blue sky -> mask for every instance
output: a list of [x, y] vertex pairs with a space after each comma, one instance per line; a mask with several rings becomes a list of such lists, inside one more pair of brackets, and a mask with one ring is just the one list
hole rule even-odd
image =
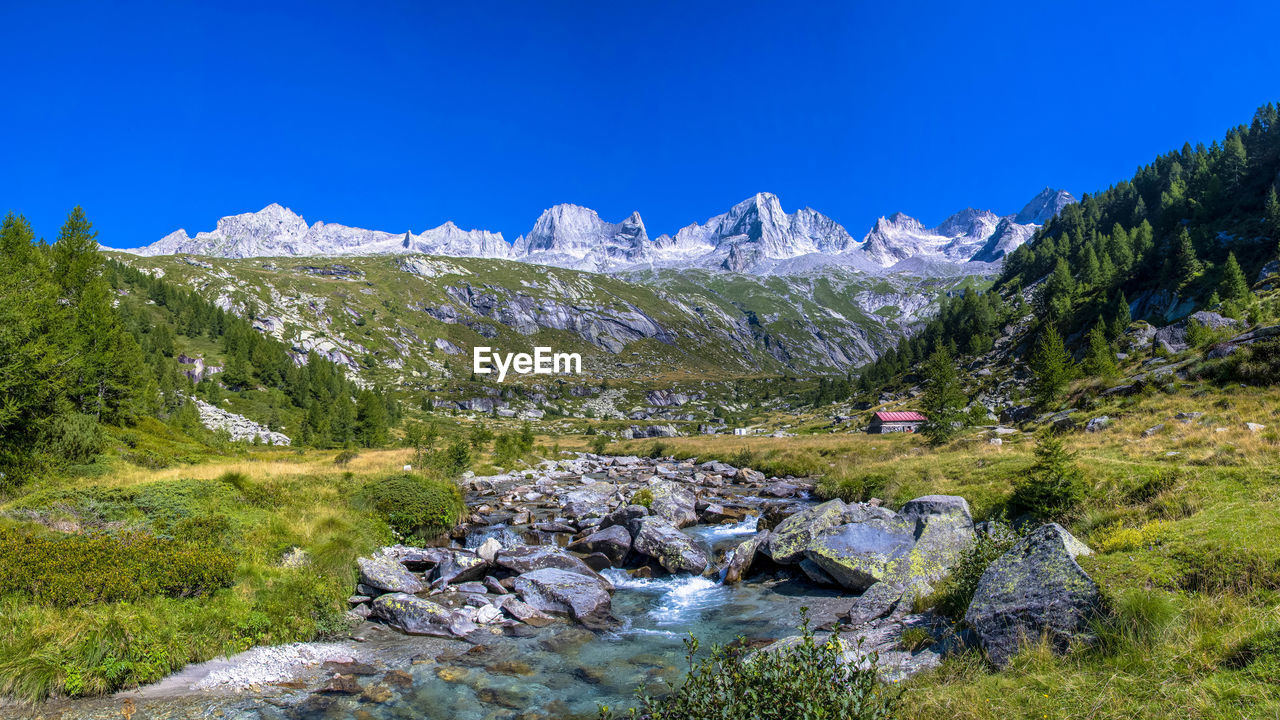
[[1210, 142], [1266, 101], [1280, 100], [1280, 3], [854, 3], [523, 2], [461, 3], [4, 3], [0, 4], [0, 51], [5, 107], [0, 114], [0, 208], [22, 212], [51, 240], [69, 208], [82, 204], [107, 245], [125, 247], [149, 243], [179, 227], [207, 231], [219, 217], [280, 202], [307, 218], [393, 231], [419, 231], [445, 222], [502, 231], [510, 242], [555, 202], [581, 203], [616, 221], [639, 209], [652, 237], [720, 212], [759, 190], [776, 192], [788, 210], [808, 205], [830, 215], [860, 237], [877, 217], [901, 210], [932, 224], [968, 205], [1012, 213], [1044, 186], [1065, 187], [1078, 195], [1129, 177], [1138, 165], [1188, 140]]

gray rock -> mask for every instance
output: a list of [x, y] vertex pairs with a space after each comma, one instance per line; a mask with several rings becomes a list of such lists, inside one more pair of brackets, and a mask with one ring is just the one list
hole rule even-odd
[[775, 526], [765, 548], [768, 555], [776, 562], [782, 564], [794, 564], [803, 559], [805, 551], [814, 537], [825, 530], [845, 522], [846, 504], [839, 499], [834, 499], [820, 505], [795, 513]]
[[427, 588], [419, 579], [396, 560], [387, 556], [363, 557], [356, 559], [359, 570], [359, 584], [388, 593], [404, 593], [415, 594]]
[[663, 518], [652, 516], [640, 520], [640, 528], [634, 539], [632, 550], [656, 559], [663, 568], [672, 573], [686, 572], [698, 575], [703, 574], [708, 569], [709, 560], [705, 552], [694, 543], [690, 538]]
[[1016, 654], [1024, 643], [1044, 637], [1056, 650], [1063, 651], [1074, 641], [1090, 640], [1090, 624], [1099, 611], [1101, 599], [1098, 586], [1076, 562], [1076, 555], [1089, 553], [1089, 549], [1056, 524], [1047, 524], [1038, 528], [990, 565], [983, 574], [965, 616], [965, 621], [977, 634], [988, 656], [995, 665], [1002, 667]]
[[740, 582], [749, 571], [759, 549], [767, 540], [769, 536], [769, 531], [763, 531], [740, 543], [737, 547], [733, 549], [725, 566], [723, 584], [730, 585]]
[[574, 552], [589, 553], [599, 552], [606, 556], [613, 565], [620, 565], [631, 551], [632, 539], [630, 532], [622, 525], [613, 525], [596, 532], [570, 544], [567, 549]]
[[463, 613], [446, 608], [434, 602], [404, 593], [392, 593], [375, 598], [372, 603], [372, 617], [381, 620], [390, 626], [406, 634], [445, 637], [455, 636], [464, 637], [477, 628]]
[[459, 551], [452, 551], [443, 557], [436, 569], [436, 579], [444, 584], [457, 583], [483, 579], [491, 565], [475, 555]]
[[625, 527], [633, 537], [639, 531], [639, 521], [650, 514], [647, 508], [641, 505], [628, 505], [618, 509], [604, 517], [599, 527], [602, 529], [616, 525]]
[[649, 484], [646, 489], [652, 494], [652, 501], [649, 507], [650, 515], [660, 517], [666, 520], [677, 528], [681, 528], [696, 524], [699, 519], [695, 508], [696, 497], [690, 490], [674, 482], [668, 481], [657, 481]]
[[503, 610], [517, 620], [535, 627], [544, 627], [552, 622], [552, 618], [541, 611], [522, 601], [514, 595], [506, 595], [501, 598], [499, 603]]
[[476, 548], [476, 555], [487, 562], [494, 563], [497, 553], [501, 550], [502, 545], [496, 538], [490, 537], [485, 540], [480, 546]]
[[903, 572], [915, 543], [910, 527], [904, 522], [873, 521], [850, 523], [829, 528], [816, 536], [805, 551], [805, 557], [818, 565], [841, 585], [854, 591], [864, 591], [877, 581]]
[[905, 504], [898, 515], [905, 522], [913, 525], [916, 541], [911, 550], [907, 563], [899, 567], [893, 578], [899, 585], [912, 586], [921, 583], [933, 583], [945, 577], [974, 539], [974, 529], [969, 504], [960, 496], [931, 495], [914, 499]]
[[1164, 429], [1165, 425], [1162, 423], [1149, 428], [1142, 433], [1142, 437], [1147, 438], [1151, 437], [1155, 435]]
[[1110, 424], [1110, 418], [1107, 416], [1100, 416], [1089, 420], [1086, 424], [1085, 429], [1086, 432], [1099, 432], [1106, 429]]
[[574, 519], [599, 518], [608, 514], [616, 503], [617, 485], [605, 482], [597, 482], [571, 491], [563, 495], [562, 510], [565, 516]]
[[594, 629], [603, 629], [617, 626], [618, 622], [611, 612], [611, 599], [604, 583], [598, 578], [554, 568], [545, 568], [520, 575], [515, 581], [515, 589], [525, 603], [542, 612], [568, 614], [587, 627]]
[[581, 560], [555, 546], [547, 545], [519, 546], [500, 551], [496, 557], [495, 562], [498, 566], [518, 574], [522, 574], [541, 569], [553, 568], [594, 577], [596, 573]]

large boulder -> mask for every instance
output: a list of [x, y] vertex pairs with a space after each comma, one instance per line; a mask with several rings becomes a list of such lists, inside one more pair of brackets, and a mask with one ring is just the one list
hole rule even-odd
[[525, 603], [538, 611], [569, 615], [582, 624], [593, 629], [603, 629], [616, 626], [618, 622], [611, 612], [611, 600], [607, 587], [601, 579], [556, 568], [544, 568], [520, 575], [514, 582], [515, 589]]
[[843, 523], [846, 504], [839, 499], [834, 499], [820, 505], [806, 509], [794, 514], [777, 524], [773, 529], [765, 550], [775, 562], [782, 564], [794, 564], [803, 559], [805, 552], [813, 538], [823, 531]]
[[987, 567], [980, 580], [965, 616], [965, 622], [973, 628], [994, 665], [1002, 667], [1017, 653], [1024, 642], [1034, 642], [1044, 637], [1057, 651], [1065, 650], [1072, 641], [1090, 639], [1089, 626], [1099, 611], [1101, 598], [1098, 586], [1076, 562], [1077, 555], [1090, 553], [1089, 549], [1059, 525], [1050, 523], [1039, 527]]
[[709, 560], [705, 552], [694, 543], [692, 539], [661, 517], [650, 516], [640, 520], [640, 527], [634, 539], [632, 550], [656, 559], [663, 568], [672, 573], [686, 572], [698, 575], [703, 574], [708, 569]]
[[913, 532], [916, 539], [907, 563], [901, 567], [896, 580], [901, 584], [935, 583], [945, 577], [974, 539], [974, 527], [969, 506], [964, 498], [956, 496], [932, 495], [914, 499], [905, 504], [899, 512], [899, 517], [914, 528]]
[[426, 589], [425, 585], [394, 558], [386, 556], [364, 557], [356, 559], [359, 570], [359, 583], [367, 587], [389, 593], [417, 593]]
[[909, 526], [899, 519], [887, 521], [877, 519], [840, 525], [824, 531], [812, 540], [805, 552], [805, 557], [813, 562], [845, 588], [862, 592], [878, 581], [902, 572], [915, 543], [915, 539]]
[[371, 616], [406, 634], [445, 637], [455, 636], [463, 637], [478, 628], [464, 613], [446, 608], [434, 602], [405, 593], [391, 593], [373, 599]]
[[601, 553], [606, 556], [613, 565], [620, 565], [631, 551], [632, 539], [630, 532], [623, 525], [613, 525], [604, 529], [600, 530], [572, 543], [568, 547], [569, 551], [585, 553]]
[[660, 481], [649, 484], [646, 489], [652, 494], [652, 501], [649, 507], [650, 514], [664, 519], [677, 528], [681, 528], [696, 524], [698, 520], [696, 509], [696, 498], [693, 492], [676, 483], [668, 481]]
[[494, 560], [498, 566], [518, 574], [522, 574], [541, 569], [554, 568], [594, 577], [596, 573], [579, 558], [568, 553], [555, 546], [548, 545], [520, 546], [500, 551]]

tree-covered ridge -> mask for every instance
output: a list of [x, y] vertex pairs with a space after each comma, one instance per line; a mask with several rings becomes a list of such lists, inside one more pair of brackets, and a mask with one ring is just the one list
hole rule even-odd
[[[875, 388], [911, 368], [939, 344], [949, 344], [953, 355], [983, 355], [996, 328], [1033, 310], [1039, 326], [1055, 325], [1073, 347], [1117, 338], [1134, 318], [1164, 321], [1167, 313], [1183, 316], [1198, 307], [1245, 319], [1258, 320], [1248, 278], [1275, 257], [1280, 233], [1280, 110], [1272, 102], [1258, 109], [1251, 123], [1230, 129], [1223, 140], [1209, 146], [1188, 144], [1139, 169], [1133, 178], [1064, 208], [1029, 241], [1009, 255], [991, 293], [952, 298], [922, 331], [863, 370], [863, 389]], [[1032, 308], [1023, 308], [1024, 288], [1034, 288]]]
[[[387, 442], [387, 427], [398, 420], [398, 406], [381, 391], [357, 388], [335, 364], [312, 353], [298, 364], [285, 344], [256, 332], [247, 319], [234, 317], [192, 293], [103, 257], [91, 224], [79, 207], [72, 211], [53, 245], [37, 240], [28, 221], [10, 212], [0, 226], [0, 487], [12, 487], [53, 465], [88, 462], [101, 448], [99, 425], [130, 426], [146, 415], [172, 421], [194, 412], [186, 398], [196, 393], [215, 403], [226, 392], [261, 394], [281, 415], [275, 423], [294, 432], [297, 441], [323, 447], [356, 443], [372, 447]], [[225, 356], [225, 372], [195, 384], [182, 370], [175, 356], [178, 346], [202, 342]]]

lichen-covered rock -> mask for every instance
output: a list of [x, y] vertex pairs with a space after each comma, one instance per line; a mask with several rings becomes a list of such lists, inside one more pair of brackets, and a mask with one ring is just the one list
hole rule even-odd
[[787, 518], [776, 525], [773, 529], [766, 548], [769, 555], [775, 562], [782, 564], [794, 564], [803, 559], [810, 542], [820, 533], [844, 522], [845, 503], [837, 498], [820, 505], [806, 509]]
[[678, 529], [696, 524], [699, 519], [695, 508], [696, 500], [694, 493], [682, 486], [670, 481], [660, 481], [649, 484], [647, 488], [653, 496], [649, 509], [650, 515], [663, 518]]
[[1090, 639], [1089, 628], [1100, 607], [1099, 587], [1076, 562], [1076, 556], [1090, 553], [1089, 549], [1058, 524], [1047, 524], [1038, 528], [989, 565], [980, 580], [965, 617], [965, 622], [973, 628], [992, 663], [1002, 667], [1016, 654], [1024, 642], [1034, 642], [1043, 637], [1058, 651], [1065, 650], [1071, 642]]
[[611, 614], [611, 598], [604, 582], [600, 579], [556, 568], [544, 568], [520, 575], [515, 581], [515, 589], [525, 603], [539, 611], [569, 615], [582, 624], [593, 629], [603, 629], [616, 626], [619, 621]]
[[769, 531], [763, 531], [744, 541], [731, 551], [729, 558], [725, 566], [723, 584], [730, 585], [740, 582], [749, 570], [760, 547], [767, 541], [770, 534]]
[[635, 551], [656, 559], [663, 568], [672, 573], [686, 572], [698, 575], [703, 574], [708, 569], [709, 560], [705, 552], [695, 544], [691, 538], [662, 518], [653, 515], [640, 520], [640, 527], [634, 539], [633, 547]]
[[392, 593], [375, 598], [372, 603], [371, 616], [406, 634], [445, 637], [455, 636], [462, 637], [477, 629], [476, 625], [458, 611], [451, 610], [431, 601], [405, 593]]
[[915, 542], [907, 563], [901, 566], [895, 580], [902, 585], [937, 582], [946, 576], [974, 539], [974, 528], [969, 505], [965, 499], [959, 496], [931, 495], [914, 499], [905, 504], [898, 514], [901, 519], [914, 527]]
[[624, 527], [620, 525], [613, 525], [607, 528], [600, 530], [572, 543], [568, 547], [569, 551], [585, 553], [601, 553], [609, 559], [610, 563], [616, 566], [622, 563], [631, 550], [632, 540], [630, 532]]
[[356, 559], [359, 570], [359, 584], [387, 593], [395, 593], [399, 592], [413, 594], [423, 591], [426, 587], [418, 578], [392, 557], [379, 556], [375, 557], [363, 557]]
[[901, 572], [916, 542], [906, 522], [871, 520], [866, 522], [848, 523], [825, 530], [813, 539], [805, 551], [805, 557], [815, 563], [841, 585], [851, 590], [862, 591], [881, 580]]

